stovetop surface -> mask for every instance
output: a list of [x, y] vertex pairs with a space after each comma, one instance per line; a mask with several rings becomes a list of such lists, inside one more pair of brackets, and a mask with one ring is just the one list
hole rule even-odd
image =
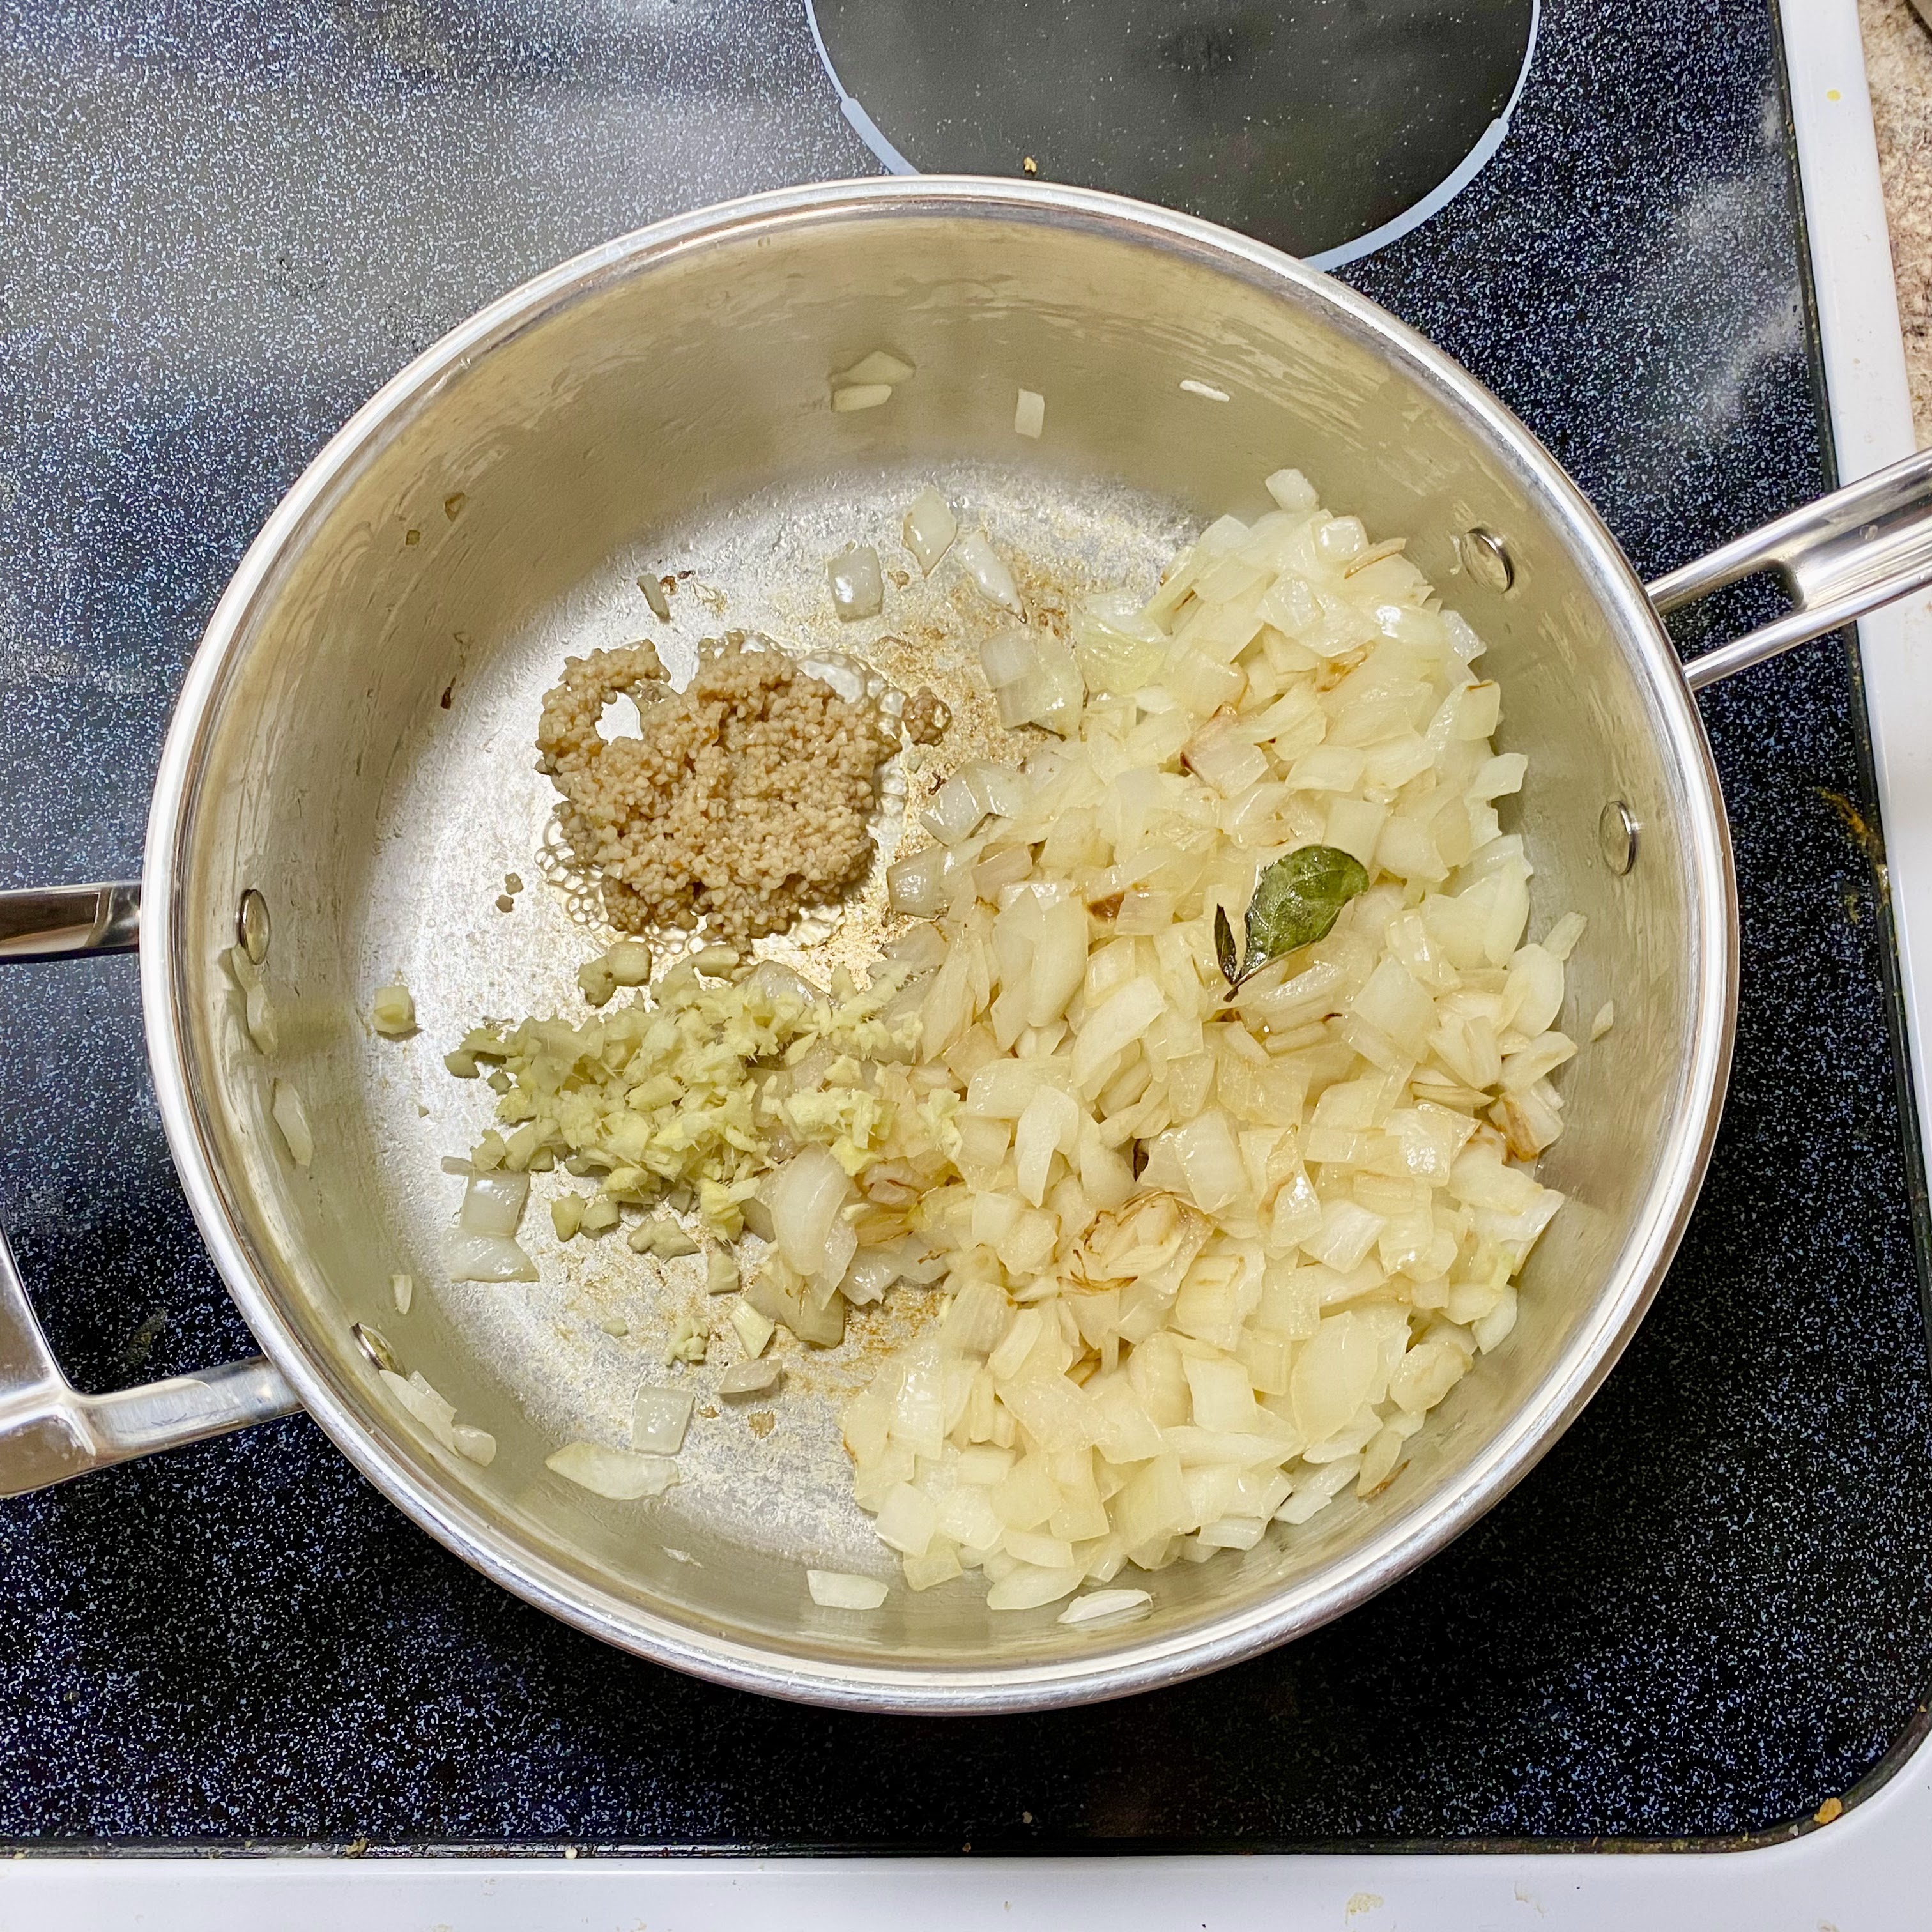
[[819, 52], [866, 145], [890, 166], [931, 172], [1011, 173], [1030, 165], [1055, 181], [1106, 188], [1220, 222], [1297, 255], [1324, 258], [1426, 205], [1507, 116], [1535, 38], [1537, 0], [1383, 0], [1340, 6], [1329, 0], [800, 0], [808, 8]]
[[[416, 1532], [300, 1418], [0, 1505], [0, 1836], [44, 1849], [94, 1841], [587, 1842], [800, 1848], [1234, 1846], [1479, 1838], [1706, 1837], [1774, 1830], [1856, 1784], [1912, 1732], [1932, 1665], [1932, 1414], [1891, 994], [1853, 660], [1828, 643], [1716, 689], [1703, 703], [1732, 812], [1742, 901], [1744, 993], [1730, 1108], [1702, 1202], [1656, 1307], [1603, 1393], [1529, 1480], [1452, 1549], [1366, 1607], [1288, 1648], [1197, 1684], [1094, 1710], [1007, 1720], [907, 1721], [793, 1708], [703, 1685], [602, 1648], [513, 1600]], [[0, 147], [0, 883], [132, 874], [165, 716], [202, 623], [251, 534], [326, 436], [382, 379], [484, 298], [578, 248], [664, 214], [757, 188], [872, 170], [818, 65], [802, 10], [743, 0], [76, 0], [0, 15], [8, 121]], [[1346, 273], [1494, 386], [1571, 467], [1644, 572], [1657, 572], [1821, 490], [1828, 477], [1772, 18], [1762, 0], [1550, 0], [1510, 138], [1444, 212]], [[46, 1325], [76, 1381], [99, 1389], [248, 1351], [176, 1187], [140, 1049], [135, 969], [122, 960], [10, 970], [0, 1030], [0, 1199]]]

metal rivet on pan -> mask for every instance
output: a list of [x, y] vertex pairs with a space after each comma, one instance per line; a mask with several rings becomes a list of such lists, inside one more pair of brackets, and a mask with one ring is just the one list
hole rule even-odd
[[1488, 529], [1478, 525], [1461, 533], [1455, 541], [1463, 568], [1476, 582], [1500, 594], [1510, 590], [1515, 578], [1515, 567], [1503, 539]]
[[352, 1324], [352, 1333], [361, 1351], [374, 1367], [394, 1373], [400, 1373], [397, 1360], [385, 1337], [377, 1330], [360, 1323]]
[[236, 927], [238, 940], [249, 961], [258, 966], [263, 963], [269, 950], [271, 935], [270, 916], [266, 898], [256, 888], [250, 887], [244, 891], [238, 905]]
[[1638, 824], [1626, 805], [1622, 800], [1612, 800], [1605, 805], [1600, 816], [1598, 830], [1600, 854], [1610, 871], [1619, 876], [1628, 874], [1634, 863], [1638, 839]]

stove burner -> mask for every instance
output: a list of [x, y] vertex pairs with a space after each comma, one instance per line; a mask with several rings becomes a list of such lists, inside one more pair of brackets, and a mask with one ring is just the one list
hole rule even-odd
[[1328, 267], [1369, 253], [1424, 220], [1472, 179], [1500, 144], [1535, 43], [1539, 0], [806, 0], [819, 50], [848, 119], [890, 171], [1024, 174], [1111, 190], [1208, 218]]

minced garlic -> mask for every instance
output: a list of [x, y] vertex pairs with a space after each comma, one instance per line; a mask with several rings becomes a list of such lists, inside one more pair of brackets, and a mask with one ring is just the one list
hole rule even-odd
[[[551, 1210], [560, 1238], [615, 1226], [620, 1206], [652, 1207], [682, 1189], [707, 1228], [728, 1240], [742, 1231], [741, 1208], [764, 1172], [807, 1139], [826, 1143], [849, 1172], [860, 1172], [889, 1138], [914, 1137], [943, 1150], [958, 1096], [914, 1084], [910, 1065], [917, 1040], [916, 1004], [896, 1001], [908, 973], [899, 962], [885, 960], [862, 990], [842, 971], [826, 995], [772, 963], [733, 983], [706, 983], [688, 960], [675, 964], [647, 992], [578, 1025], [562, 1018], [527, 1019], [512, 1030], [481, 1026], [461, 1042], [465, 1056], [498, 1063], [506, 1088], [496, 1111], [504, 1130], [486, 1132], [472, 1156], [478, 1168], [526, 1168], [562, 1160], [583, 1178], [602, 1178], [596, 1197], [559, 1196]], [[684, 1232], [668, 1220], [643, 1223], [632, 1240], [661, 1254], [696, 1251]]]

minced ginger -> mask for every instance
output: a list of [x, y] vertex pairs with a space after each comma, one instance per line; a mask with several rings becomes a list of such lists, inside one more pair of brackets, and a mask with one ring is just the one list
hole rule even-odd
[[[868, 869], [874, 847], [866, 824], [878, 800], [878, 768], [896, 747], [874, 705], [850, 702], [777, 650], [748, 650], [730, 641], [704, 654], [688, 688], [677, 693], [649, 642], [567, 660], [562, 681], [546, 695], [536, 739], [540, 764], [564, 797], [561, 827], [580, 861], [601, 871], [606, 916], [629, 932], [705, 926], [734, 944], [788, 928], [805, 908], [832, 902]], [[638, 701], [644, 736], [604, 739], [598, 727], [605, 704], [620, 694]]]

